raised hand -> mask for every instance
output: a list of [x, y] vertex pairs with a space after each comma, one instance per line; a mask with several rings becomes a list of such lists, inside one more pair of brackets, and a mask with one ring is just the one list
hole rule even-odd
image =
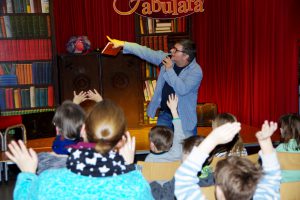
[[274, 148], [271, 139], [272, 134], [277, 130], [277, 123], [271, 121], [270, 123], [266, 120], [263, 124], [261, 130], [262, 131], [257, 132], [256, 135], [257, 138], [263, 154], [270, 154], [274, 152]]
[[7, 157], [15, 163], [16, 163], [19, 168], [22, 172], [27, 172], [36, 173], [36, 171], [38, 163], [38, 158], [36, 152], [32, 149], [31, 148], [28, 150], [23, 142], [24, 141], [19, 140], [18, 143], [18, 144], [14, 141], [11, 142], [8, 146], [10, 152], [6, 151], [5, 153]]
[[126, 138], [124, 135], [122, 138], [122, 139], [124, 142], [123, 146], [119, 149], [120, 156], [121, 155], [122, 155], [124, 159], [126, 164], [132, 164], [134, 162], [135, 148], [136, 143], [135, 141], [135, 137], [133, 137], [131, 138], [130, 134], [127, 130], [126, 134]]
[[113, 48], [123, 47], [125, 43], [125, 42], [120, 40], [114, 39], [112, 39], [108, 36], [106, 36], [109, 41], [113, 44]]
[[200, 151], [209, 154], [217, 145], [221, 144], [224, 144], [230, 142], [234, 137], [241, 129], [241, 125], [239, 122], [235, 122], [233, 123], [227, 123], [214, 129], [204, 140], [198, 147]]
[[170, 108], [173, 118], [177, 118], [178, 116], [177, 108], [178, 104], [178, 97], [174, 94], [170, 94], [168, 98], [169, 98], [167, 102], [167, 106]]
[[209, 135], [215, 141], [217, 145], [222, 144], [224, 144], [230, 142], [234, 137], [241, 129], [241, 125], [239, 122], [235, 122], [233, 123], [227, 123], [219, 127], [218, 127], [212, 131]]
[[101, 95], [100, 95], [96, 89], [92, 90], [94, 91], [90, 90], [88, 91], [87, 94], [89, 100], [92, 100], [96, 102], [101, 102], [103, 99]]
[[83, 102], [88, 99], [87, 96], [88, 95], [87, 92], [81, 91], [77, 96], [76, 91], [73, 91], [73, 95], [74, 95], [73, 99], [73, 103], [78, 104], [82, 103]]
[[276, 123], [272, 121], [269, 123], [266, 119], [266, 122], [265, 120], [262, 126], [261, 131], [260, 131], [256, 133], [256, 138], [257, 136], [258, 141], [262, 141], [270, 138], [277, 129], [277, 123]]

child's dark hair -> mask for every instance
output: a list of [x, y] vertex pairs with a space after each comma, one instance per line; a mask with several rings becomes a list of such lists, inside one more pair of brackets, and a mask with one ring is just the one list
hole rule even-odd
[[152, 127], [149, 133], [149, 140], [154, 144], [158, 151], [169, 151], [173, 143], [173, 139], [174, 135], [173, 131], [169, 128], [165, 126], [155, 126], [153, 127]]
[[[205, 137], [197, 135], [193, 135], [195, 136], [191, 136], [187, 138], [182, 141], [182, 150], [184, 154], [190, 154], [190, 153], [193, 149], [195, 146], [199, 146], [201, 142], [205, 139]], [[207, 159], [203, 165], [203, 166], [208, 165], [210, 164], [213, 158], [213, 154], [211, 154]]]
[[182, 147], [183, 153], [185, 153], [189, 154], [192, 150], [194, 147], [195, 146], [199, 146], [199, 145], [205, 138], [203, 136], [195, 135], [196, 136], [191, 136], [187, 138], [182, 141]]
[[293, 150], [300, 150], [300, 117], [296, 114], [287, 114], [280, 117], [279, 121], [281, 129], [281, 135], [283, 142], [285, 144], [286, 149], [288, 149], [288, 145], [287, 145], [290, 139], [295, 139], [297, 143], [297, 147]]
[[125, 133], [126, 129], [126, 121], [125, 116], [123, 110], [110, 100], [106, 99], [97, 103], [93, 108], [88, 117], [86, 121], [86, 132], [88, 141], [91, 142], [96, 143], [95, 150], [103, 155], [107, 153], [115, 147]]
[[85, 120], [85, 113], [83, 109], [78, 105], [72, 102], [73, 101], [66, 100], [68, 101], [64, 101], [62, 105], [58, 107], [54, 115], [52, 122], [56, 127], [58, 131], [64, 138], [72, 140], [78, 140], [80, 137], [80, 132]]
[[249, 160], [245, 158], [235, 156], [231, 156], [227, 158], [222, 160], [217, 163], [214, 175], [215, 175], [215, 184], [220, 187], [223, 192], [225, 199], [251, 199], [255, 192], [258, 183], [263, 173], [261, 168], [257, 168], [254, 163]]

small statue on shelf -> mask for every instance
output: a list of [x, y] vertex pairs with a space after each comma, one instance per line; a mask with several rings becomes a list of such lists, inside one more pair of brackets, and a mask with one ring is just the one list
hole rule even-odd
[[72, 36], [69, 40], [67, 44], [66, 45], [67, 52], [77, 54], [84, 53], [88, 53], [88, 52], [90, 49], [91, 44], [87, 36]]

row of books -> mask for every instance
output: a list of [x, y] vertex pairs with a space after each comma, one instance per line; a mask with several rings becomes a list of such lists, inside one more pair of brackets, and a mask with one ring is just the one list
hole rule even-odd
[[54, 103], [53, 86], [44, 87], [38, 88], [34, 88], [36, 87], [32, 86], [29, 88], [0, 88], [0, 109], [6, 111], [4, 110], [19, 109], [33, 108], [44, 107], [53, 107]]
[[184, 17], [172, 19], [155, 19], [147, 17], [140, 16], [139, 16], [140, 34], [148, 34], [167, 33], [172, 33], [170, 32], [176, 33], [187, 32], [187, 18]]
[[[155, 50], [161, 50], [165, 52], [168, 52], [168, 36], [166, 35], [161, 35], [159, 36], [142, 36], [140, 39], [140, 44], [148, 47]], [[143, 74], [144, 79], [145, 78], [149, 78], [156, 79], [158, 76], [159, 72], [159, 68], [156, 66], [150, 63], [143, 61], [142, 64], [142, 72], [146, 74]]]
[[48, 60], [52, 59], [52, 49], [51, 40], [49, 39], [30, 39], [26, 40], [0, 40], [0, 61], [9, 61], [28, 60]]
[[50, 37], [51, 35], [50, 16], [48, 15], [28, 15], [24, 16], [18, 15], [9, 15], [11, 16], [5, 15], [7, 16], [0, 16], [0, 38], [43, 38]]
[[156, 80], [145, 80], [145, 85], [143, 93], [144, 91], [144, 97], [145, 101], [151, 101], [152, 98], [154, 94], [154, 92], [156, 85]]
[[147, 109], [148, 103], [146, 102], [144, 102], [143, 107], [143, 120], [142, 124], [156, 124], [157, 122], [157, 116], [153, 118], [150, 118], [147, 114]]
[[[11, 77], [10, 79], [8, 78], [14, 75], [16, 77], [16, 81], [12, 83], [16, 83], [20, 85], [27, 84], [51, 84], [52, 82], [52, 66], [51, 62], [32, 62], [34, 63], [26, 64], [10, 64], [0, 63], [0, 86], [8, 86], [15, 85], [15, 84], [11, 84]], [[6, 71], [10, 71], [10, 74], [4, 74], [5, 70]], [[10, 68], [10, 70], [7, 70], [7, 68]]]
[[17, 77], [17, 76], [12, 74], [8, 74], [6, 75], [0, 75], [0, 87], [3, 86], [14, 86], [18, 84]]
[[49, 0], [0, 0], [0, 14], [3, 13], [49, 13]]

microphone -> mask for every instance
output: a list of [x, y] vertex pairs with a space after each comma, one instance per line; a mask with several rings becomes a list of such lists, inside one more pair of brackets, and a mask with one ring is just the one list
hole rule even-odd
[[[163, 65], [164, 66], [163, 60], [158, 66], [159, 66], [160, 69]], [[167, 57], [171, 58], [172, 56], [173, 55], [169, 54], [165, 57], [167, 58]]]

